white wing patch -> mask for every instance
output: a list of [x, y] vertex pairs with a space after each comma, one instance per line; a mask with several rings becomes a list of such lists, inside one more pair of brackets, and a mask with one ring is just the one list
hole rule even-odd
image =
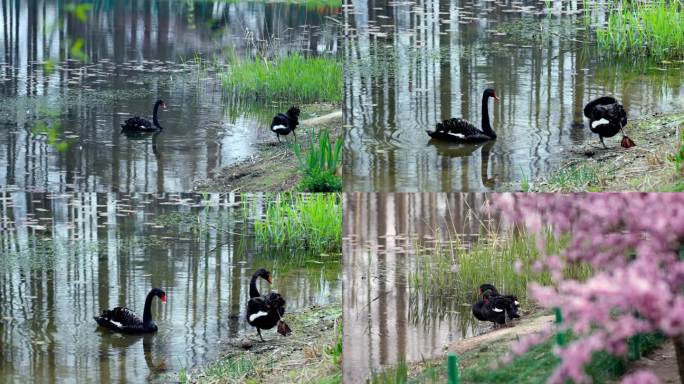
[[520, 304], [519, 303], [516, 299], [514, 302], [514, 303], [516, 306]]
[[251, 322], [252, 322], [257, 318], [262, 317], [268, 315], [268, 313], [263, 311], [260, 311], [254, 314], [250, 315], [249, 320]]
[[448, 132], [448, 134], [453, 136], [457, 138], [463, 138], [461, 139], [465, 138], [465, 135], [458, 133], [456, 133]]
[[272, 128], [275, 130], [283, 130], [287, 128], [285, 125], [276, 125]]
[[110, 320], [110, 323], [116, 327], [121, 329], [122, 327], [123, 329], [123, 325], [119, 322], [115, 322], [117, 321]]
[[494, 307], [493, 310], [495, 312], [503, 312], [503, 309], [501, 309]]
[[600, 125], [609, 124], [609, 122], [607, 119], [603, 118], [602, 118], [599, 120], [595, 121], [591, 124], [593, 129]]

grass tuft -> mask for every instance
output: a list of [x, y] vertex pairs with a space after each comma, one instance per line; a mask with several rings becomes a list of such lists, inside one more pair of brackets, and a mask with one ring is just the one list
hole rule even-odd
[[304, 176], [300, 184], [299, 188], [304, 191], [309, 192], [339, 192], [342, 188], [342, 183], [341, 178], [337, 176], [337, 172], [342, 162], [342, 148], [343, 144], [342, 140], [331, 141], [328, 130], [322, 130], [316, 135], [311, 135], [308, 152], [304, 153], [299, 145], [295, 144], [293, 148], [299, 163], [299, 167]]
[[342, 95], [342, 65], [336, 57], [326, 56], [315, 57], [294, 54], [275, 60], [270, 60], [264, 57], [248, 60], [233, 59], [228, 72], [222, 75], [222, 83], [225, 89], [243, 98], [252, 98], [259, 101], [280, 102], [286, 102], [292, 104], [300, 104], [320, 102], [340, 102]]
[[341, 248], [342, 208], [339, 194], [295, 194], [293, 195], [280, 195], [273, 201], [268, 204], [264, 217], [254, 222], [255, 235], [258, 245], [268, 249], [301, 249], [314, 252], [338, 252]]
[[596, 31], [597, 40], [600, 48], [619, 56], [645, 56], [659, 60], [684, 58], [684, 4], [679, 0], [656, 0], [654, 1], [619, 1], [610, 12], [606, 25]]

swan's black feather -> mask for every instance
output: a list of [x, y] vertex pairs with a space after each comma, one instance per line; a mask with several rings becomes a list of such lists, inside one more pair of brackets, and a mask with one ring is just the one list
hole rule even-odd
[[602, 141], [603, 137], [613, 137], [627, 125], [627, 114], [625, 109], [613, 96], [604, 96], [590, 101], [584, 108], [584, 115], [591, 121], [589, 126], [591, 131], [599, 135]]
[[278, 135], [278, 141], [280, 135], [288, 135], [296, 129], [299, 124], [300, 109], [293, 106], [288, 110], [286, 114], [278, 113], [273, 119], [270, 127], [271, 131]]

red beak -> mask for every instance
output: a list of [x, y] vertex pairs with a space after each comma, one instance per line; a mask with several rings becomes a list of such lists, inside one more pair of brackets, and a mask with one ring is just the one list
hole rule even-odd
[[495, 91], [493, 95], [493, 96], [496, 101], [498, 101], [501, 99], [496, 95]]
[[272, 280], [271, 276], [268, 276], [266, 280], [267, 280], [269, 284], [272, 284]]
[[162, 303], [166, 303], [166, 295], [162, 295], [161, 298]]

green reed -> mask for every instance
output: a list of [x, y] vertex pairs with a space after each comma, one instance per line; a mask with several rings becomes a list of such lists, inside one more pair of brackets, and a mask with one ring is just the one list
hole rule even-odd
[[342, 151], [343, 141], [339, 139], [335, 141], [332, 141], [328, 130], [321, 130], [316, 134], [310, 135], [310, 141], [307, 153], [303, 152], [301, 147], [297, 144], [293, 145], [293, 150], [299, 162], [299, 170], [303, 174], [303, 178], [300, 184], [300, 190], [308, 192], [336, 192], [341, 191], [342, 185], [341, 179], [337, 174], [342, 162]]
[[[527, 295], [527, 284], [533, 281], [546, 285], [552, 282], [549, 273], [545, 271], [537, 272], [534, 268], [535, 263], [544, 257], [537, 247], [535, 236], [518, 230], [499, 234], [484, 234], [472, 244], [466, 244], [457, 238], [453, 241], [439, 243], [435, 248], [419, 250], [417, 266], [411, 277], [412, 291], [424, 298], [424, 311], [439, 315], [451, 311], [461, 311], [460, 307], [472, 304], [477, 298], [479, 284], [492, 283], [504, 293], [517, 295], [523, 306], [528, 306], [531, 302]], [[557, 239], [547, 233], [545, 254], [558, 254], [567, 242], [567, 238]], [[581, 279], [586, 278], [591, 272], [588, 266], [584, 265], [569, 266], [565, 273]]]
[[603, 27], [597, 29], [596, 35], [599, 46], [619, 56], [637, 55], [659, 60], [684, 58], [684, 3], [679, 0], [657, 0], [653, 1], [619, 1], [610, 11], [607, 24]]
[[293, 54], [282, 58], [270, 59], [262, 56], [254, 59], [234, 59], [226, 72], [221, 75], [224, 89], [241, 97], [270, 102], [285, 102], [293, 104], [302, 103], [329, 102], [340, 102], [342, 95], [342, 64], [336, 57], [328, 56], [315, 57]]
[[311, 252], [340, 252], [341, 248], [342, 214], [342, 208], [339, 194], [285, 194], [268, 203], [264, 216], [254, 221], [254, 228], [257, 244], [268, 249], [299, 249]]

